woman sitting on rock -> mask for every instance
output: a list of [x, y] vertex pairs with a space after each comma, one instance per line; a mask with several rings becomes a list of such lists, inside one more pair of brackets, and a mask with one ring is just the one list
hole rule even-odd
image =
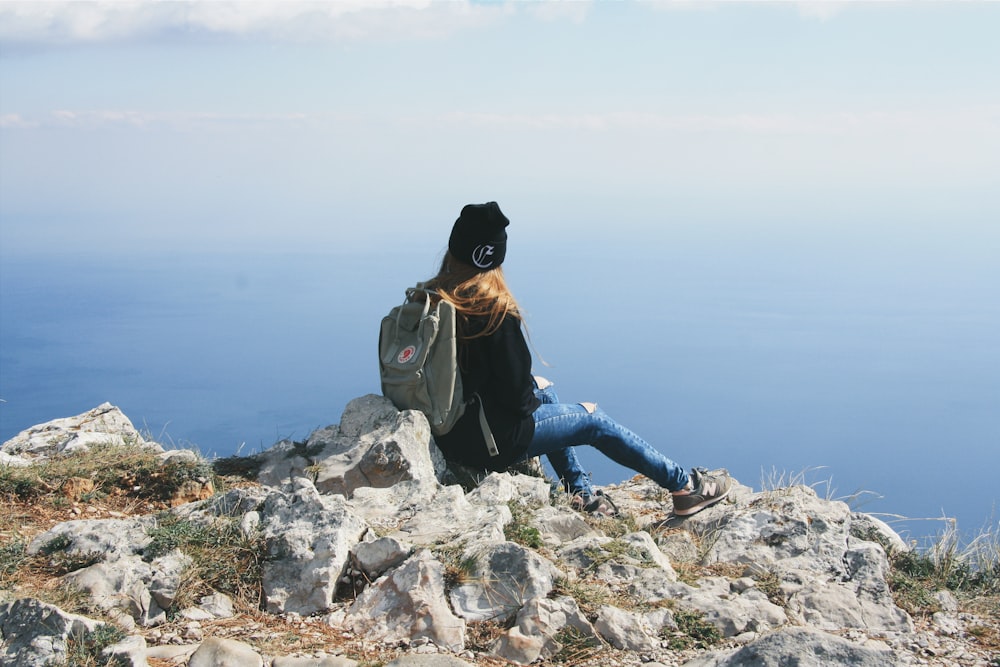
[[481, 427], [479, 405], [469, 407], [451, 431], [434, 439], [447, 459], [464, 465], [498, 471], [530, 458], [545, 455], [567, 490], [575, 508], [597, 515], [613, 516], [618, 512], [608, 497], [599, 491], [595, 492], [574, 451], [575, 446], [592, 445], [613, 461], [641, 473], [672, 493], [674, 514], [688, 516], [722, 500], [729, 492], [732, 480], [726, 475], [713, 475], [697, 467], [690, 474], [591, 403], [560, 403], [549, 381], [532, 375], [530, 353], [520, 326], [522, 319], [515, 299], [507, 287], [501, 266], [506, 254], [508, 220], [495, 202], [465, 205], [454, 225], [439, 273], [425, 285], [456, 307], [459, 366], [466, 400], [479, 397], [500, 454], [490, 456]]

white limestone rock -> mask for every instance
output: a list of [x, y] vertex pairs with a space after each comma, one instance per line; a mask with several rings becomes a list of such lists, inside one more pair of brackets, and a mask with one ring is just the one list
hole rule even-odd
[[257, 477], [261, 483], [277, 487], [291, 482], [298, 477], [308, 477], [322, 494], [341, 494], [351, 499], [356, 489], [366, 487], [385, 488], [410, 480], [435, 487], [445, 468], [445, 461], [431, 440], [430, 430], [425, 417], [417, 411], [399, 412], [388, 399], [372, 394], [352, 400], [346, 407], [339, 424], [317, 430], [303, 443], [284, 441], [256, 457], [263, 463]]
[[152, 626], [166, 621], [166, 611], [156, 603], [149, 590], [149, 584], [153, 576], [153, 567], [137, 556], [123, 556], [111, 561], [98, 563], [69, 573], [63, 577], [63, 584], [80, 590], [88, 594], [93, 604], [99, 609], [110, 614], [114, 612], [125, 613], [136, 622], [144, 626]]
[[517, 501], [526, 506], [537, 507], [549, 504], [550, 490], [549, 484], [545, 479], [521, 474], [499, 473], [493, 472], [483, 479], [478, 486], [467, 494], [467, 499], [471, 504], [493, 505]]
[[447, 650], [457, 652], [464, 648], [466, 627], [464, 620], [453, 613], [446, 598], [442, 564], [433, 557], [429, 550], [420, 549], [399, 567], [379, 579], [363, 591], [348, 610], [343, 622], [344, 627], [368, 639], [389, 643], [426, 639]]
[[887, 583], [888, 561], [880, 544], [857, 537], [871, 530], [887, 532], [889, 527], [865, 520], [861, 530], [852, 529], [855, 517], [845, 503], [820, 499], [812, 488], [800, 485], [746, 496], [723, 513], [701, 513], [684, 522], [685, 528], [700, 536], [710, 536], [711, 542], [702, 563], [745, 563], [752, 569], [774, 573], [788, 596], [789, 614], [798, 620], [813, 623], [824, 629], [855, 628], [877, 633], [913, 630], [912, 619], [896, 606]]
[[475, 570], [469, 574], [468, 579], [451, 590], [449, 598], [456, 613], [469, 621], [482, 621], [512, 617], [529, 599], [547, 596], [552, 590], [556, 579], [565, 576], [554, 564], [528, 548], [512, 542], [503, 542], [494, 544], [474, 545], [465, 552], [465, 556], [475, 559]]
[[229, 618], [233, 617], [235, 613], [232, 599], [227, 595], [220, 593], [215, 593], [210, 595], [201, 597], [197, 606], [184, 609], [180, 613], [181, 616], [189, 620], [196, 621], [202, 621]]
[[104, 403], [97, 407], [74, 417], [60, 418], [28, 428], [4, 443], [0, 450], [9, 456], [16, 456], [22, 459], [33, 459], [86, 449], [95, 445], [105, 445], [149, 447], [160, 452], [164, 451], [159, 445], [146, 441], [120, 409], [109, 403]]
[[403, 655], [387, 663], [384, 667], [475, 667], [472, 663], [467, 662], [457, 657], [443, 654], [430, 655], [411, 654], [413, 655]]
[[267, 498], [261, 511], [263, 535], [267, 545], [267, 557], [263, 571], [263, 588], [267, 609], [272, 613], [293, 612], [307, 616], [331, 608], [339, 579], [348, 561], [350, 551], [359, 541], [368, 528], [364, 521], [351, 512], [342, 496], [321, 496], [307, 478], [297, 478], [292, 493], [273, 491]]
[[514, 663], [526, 665], [555, 656], [563, 647], [559, 640], [559, 634], [568, 628], [596, 646], [604, 645], [597, 631], [581, 611], [573, 597], [560, 596], [555, 598], [534, 598], [528, 601], [517, 614], [514, 625], [503, 633], [491, 647], [491, 653]]
[[108, 664], [123, 667], [150, 667], [147, 658], [147, 643], [142, 635], [132, 635], [119, 642], [107, 647], [101, 651], [101, 658]]
[[0, 605], [0, 665], [14, 667], [46, 667], [53, 664], [60, 664], [66, 661], [68, 648], [67, 640], [71, 636], [81, 637], [96, 630], [103, 623], [83, 616], [67, 613], [54, 606], [29, 598], [24, 598]]
[[896, 667], [902, 664], [897, 655], [885, 645], [858, 644], [828, 633], [809, 628], [790, 627], [768, 634], [735, 651], [711, 652], [684, 663], [682, 667], [784, 667], [788, 665], [803, 667]]
[[359, 665], [358, 661], [341, 656], [328, 655], [319, 657], [289, 657], [287, 656], [277, 657], [271, 662], [271, 667], [356, 667]]
[[696, 586], [690, 587], [683, 584], [678, 585], [685, 591], [674, 598], [680, 608], [696, 612], [719, 629], [720, 633], [726, 637], [735, 637], [748, 632], [761, 633], [770, 631], [788, 624], [789, 620], [783, 608], [771, 602], [763, 592], [754, 587], [743, 588], [740, 584], [734, 585], [731, 581], [723, 577], [706, 577], [698, 580]]
[[596, 537], [581, 537], [567, 544], [558, 551], [560, 558], [581, 571], [593, 572], [595, 577], [609, 584], [625, 586], [632, 584], [638, 579], [643, 577], [645, 570], [654, 569], [663, 573], [657, 579], [664, 578], [668, 581], [676, 581], [677, 577], [667, 557], [660, 550], [650, 535], [642, 530], [616, 539], [601, 535]]
[[617, 649], [622, 650], [640, 652], [649, 652], [658, 648], [659, 643], [657, 636], [659, 628], [655, 628], [640, 614], [625, 611], [615, 607], [604, 605], [598, 611], [594, 626], [603, 639]]
[[33, 461], [20, 456], [10, 454], [4, 451], [0, 450], [0, 466], [7, 467], [27, 467], [33, 464]]
[[47, 550], [56, 550], [79, 556], [96, 553], [102, 555], [102, 560], [109, 561], [125, 556], [133, 556], [141, 554], [151, 541], [149, 530], [155, 525], [156, 519], [152, 516], [143, 516], [124, 519], [98, 519], [74, 520], [61, 523], [35, 537], [28, 545], [28, 553], [34, 555]]
[[427, 546], [455, 541], [474, 542], [493, 542], [504, 541], [504, 527], [513, 519], [508, 504], [490, 505], [470, 503], [462, 488], [456, 485], [440, 486], [432, 489], [414, 482], [404, 482], [388, 489], [359, 488], [348, 504], [354, 513], [380, 532], [417, 546]]
[[[290, 618], [328, 611], [331, 625], [363, 639], [409, 648], [398, 664], [419, 659], [460, 660], [439, 651], [464, 651], [466, 622], [507, 617], [514, 622], [489, 649], [496, 656], [521, 665], [553, 657], [569, 634], [598, 648], [607, 642], [627, 652], [625, 660], [677, 662], [660, 644], [659, 631], [676, 627], [671, 610], [695, 613], [716, 626], [731, 645], [745, 646], [703, 655], [688, 664], [704, 667], [792, 664], [896, 665], [920, 641], [932, 649], [947, 640], [949, 655], [961, 655], [963, 617], [952, 609], [933, 618], [934, 636], [914, 633], [912, 619], [895, 605], [888, 589], [889, 561], [886, 554], [906, 547], [889, 527], [838, 502], [820, 499], [808, 486], [757, 492], [738, 484], [728, 500], [689, 518], [665, 520], [670, 495], [640, 476], [610, 489], [617, 505], [650, 528], [609, 538], [599, 523], [550, 500], [550, 486], [543, 478], [503, 473], [486, 474], [474, 491], [442, 485], [439, 455], [419, 414], [398, 412], [381, 397], [368, 396], [351, 401], [339, 425], [316, 431], [305, 444], [281, 443], [263, 455], [265, 487], [237, 489], [170, 510], [173, 517], [209, 525], [221, 519], [234, 522], [247, 538], [265, 540], [264, 593], [268, 611]], [[98, 607], [118, 616], [124, 628], [159, 623], [175, 602], [179, 574], [187, 560], [177, 552], [144, 561], [155, 517], [65, 522], [34, 538], [27, 549], [34, 556], [49, 548], [75, 555], [96, 554], [99, 562], [66, 576], [63, 582], [86, 590]], [[595, 629], [570, 597], [550, 598], [557, 580], [613, 589], [616, 600], [600, 609]], [[0, 663], [13, 642], [52, 657], [65, 643], [57, 633], [25, 637], [23, 628], [8, 631], [11, 603], [0, 604]], [[457, 550], [478, 560], [469, 579], [446, 591], [443, 566], [426, 547]], [[538, 551], [507, 541], [503, 529], [512, 521], [511, 506], [539, 531], [544, 546]], [[333, 598], [347, 567], [370, 583], [350, 606]], [[240, 665], [259, 664], [260, 655], [233, 653], [207, 639], [198, 649], [203, 664], [242, 654]], [[674, 567], [679, 563], [719, 566], [693, 586], [678, 581]], [[186, 618], [207, 621], [233, 611], [224, 601], [185, 609]], [[835, 634], [856, 638], [885, 635], [894, 647], [839, 639]], [[267, 657], [266, 663], [291, 667], [311, 658]], [[147, 648], [149, 659], [167, 654], [167, 645]], [[191, 627], [186, 640], [199, 640], [204, 628]], [[330, 664], [331, 656], [317, 656], [315, 666]], [[5, 457], [22, 457], [22, 452], [4, 450]], [[194, 652], [194, 646], [180, 647], [178, 655]], [[942, 595], [942, 608], [956, 606]]]
[[566, 507], [543, 506], [533, 514], [532, 525], [539, 530], [542, 541], [547, 547], [555, 549], [580, 538], [596, 538], [600, 534], [583, 519], [580, 513]]
[[354, 547], [352, 551], [355, 565], [372, 581], [387, 571], [403, 562], [413, 551], [412, 546], [394, 537], [381, 537], [371, 541], [361, 542]]
[[712, 543], [704, 557], [704, 564], [720, 562], [768, 564], [780, 561], [783, 567], [816, 571], [839, 575], [845, 573], [842, 559], [850, 534], [851, 513], [846, 503], [818, 499], [812, 487], [800, 486], [757, 494], [736, 507], [723, 507], [724, 511], [711, 514], [707, 511], [694, 515], [685, 522], [685, 528], [699, 535], [711, 535]]
[[237, 640], [213, 637], [204, 640], [199, 647], [191, 656], [188, 662], [188, 667], [263, 667], [264, 663], [263, 658], [248, 644]]
[[875, 541], [883, 546], [891, 554], [905, 553], [911, 551], [911, 547], [886, 523], [877, 517], [859, 512], [852, 513], [851, 534], [857, 538], [869, 541]]

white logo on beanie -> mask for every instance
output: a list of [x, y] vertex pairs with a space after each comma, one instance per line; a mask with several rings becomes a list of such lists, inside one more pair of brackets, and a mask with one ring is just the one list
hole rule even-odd
[[495, 249], [493, 245], [479, 245], [472, 251], [472, 260], [475, 266], [479, 268], [489, 268], [493, 263], [491, 257], [494, 253]]

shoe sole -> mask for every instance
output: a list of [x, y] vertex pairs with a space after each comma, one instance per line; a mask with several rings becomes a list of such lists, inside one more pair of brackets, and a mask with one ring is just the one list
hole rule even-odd
[[721, 501], [727, 497], [731, 489], [727, 489], [722, 495], [716, 497], [680, 511], [679, 512], [675, 507], [672, 513], [678, 516], [690, 516]]

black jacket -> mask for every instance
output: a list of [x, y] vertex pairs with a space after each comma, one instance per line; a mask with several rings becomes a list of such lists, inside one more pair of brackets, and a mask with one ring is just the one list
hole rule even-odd
[[[508, 316], [494, 333], [459, 343], [459, 358], [464, 394], [467, 400], [477, 393], [483, 402], [485, 412], [500, 453], [496, 458], [489, 455], [480, 425], [478, 402], [473, 402], [467, 406], [462, 417], [449, 433], [434, 438], [447, 459], [478, 468], [500, 471], [522, 458], [534, 434], [533, 412], [541, 404], [534, 393], [534, 384], [531, 373], [531, 355], [517, 318]], [[480, 331], [486, 326], [485, 318], [460, 318], [457, 324], [461, 333]]]

